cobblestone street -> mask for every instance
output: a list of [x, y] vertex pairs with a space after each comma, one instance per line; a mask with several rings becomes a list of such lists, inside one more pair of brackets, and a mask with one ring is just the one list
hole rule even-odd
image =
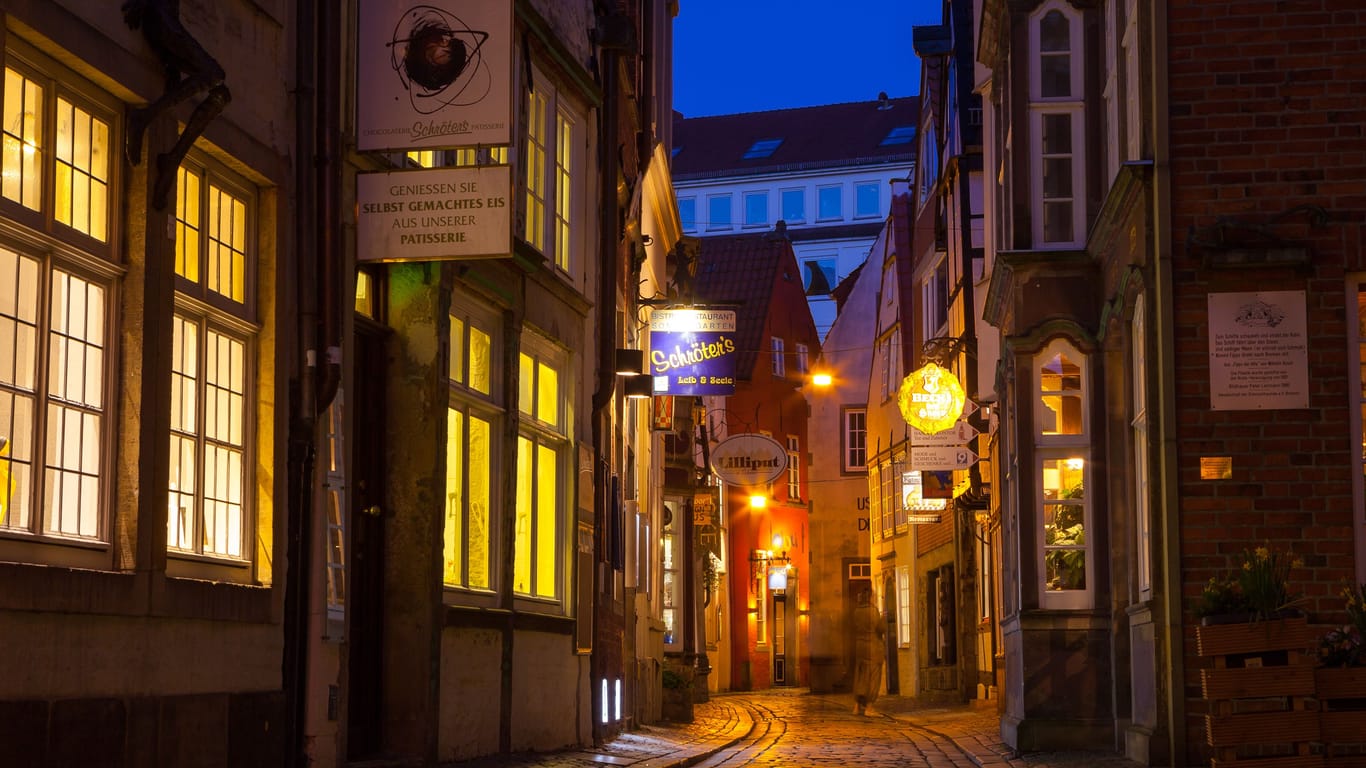
[[536, 755], [515, 755], [449, 764], [449, 768], [502, 768], [514, 766], [538, 766], [542, 768], [586, 768], [609, 765], [645, 768], [783, 766], [792, 768], [834, 766], [853, 768], [1124, 768], [1136, 765], [1114, 754], [1089, 752], [1063, 752], [1016, 755], [1000, 741], [995, 708], [964, 706], [928, 706], [898, 697], [880, 697], [868, 716], [856, 715], [849, 695], [812, 695], [802, 689], [716, 695], [708, 702], [697, 705], [695, 722], [641, 727], [593, 750], [578, 750]]

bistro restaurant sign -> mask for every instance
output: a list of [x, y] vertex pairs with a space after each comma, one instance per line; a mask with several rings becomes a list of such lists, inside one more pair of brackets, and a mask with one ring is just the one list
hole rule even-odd
[[787, 470], [787, 454], [785, 448], [773, 438], [757, 433], [742, 433], [725, 438], [710, 450], [711, 469], [720, 479], [729, 484], [743, 486], [757, 486], [773, 482]]
[[963, 411], [966, 398], [965, 392], [953, 373], [933, 363], [929, 363], [905, 377], [898, 390], [898, 407], [906, 423], [929, 436], [954, 427]]
[[651, 317], [649, 373], [653, 378], [653, 394], [658, 395], [734, 395], [736, 344], [736, 314], [734, 310], [699, 309], [658, 309]]

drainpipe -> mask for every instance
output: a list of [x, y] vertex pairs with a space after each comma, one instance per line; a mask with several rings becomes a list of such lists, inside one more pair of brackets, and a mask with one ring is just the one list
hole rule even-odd
[[[288, 456], [288, 494], [282, 671], [285, 706], [285, 766], [308, 765], [306, 727], [310, 607], [314, 502], [313, 497], [318, 414], [330, 404], [341, 380], [340, 298], [337, 284], [341, 251], [336, 234], [340, 177], [338, 157], [340, 74], [340, 21], [338, 8], [311, 0], [296, 0], [296, 68], [295, 85], [296, 131], [294, 216], [295, 298], [298, 309], [298, 347], [304, 354], [299, 379], [291, 384]], [[319, 343], [327, 344], [323, 362], [319, 360]]]
[[1160, 401], [1160, 428], [1159, 465], [1161, 469], [1160, 536], [1162, 560], [1158, 563], [1165, 587], [1161, 604], [1165, 646], [1169, 663], [1159, 665], [1167, 676], [1163, 683], [1168, 699], [1167, 724], [1172, 765], [1183, 765], [1186, 753], [1186, 723], [1183, 626], [1181, 616], [1181, 581], [1178, 474], [1176, 436], [1176, 362], [1174, 358], [1175, 315], [1171, 244], [1170, 173], [1168, 109], [1168, 41], [1166, 3], [1151, 3], [1151, 114], [1153, 159], [1152, 222], [1156, 288], [1151, 298], [1157, 334], [1153, 359], [1158, 362], [1156, 379]]
[[311, 526], [316, 417], [317, 309], [312, 276], [316, 273], [317, 255], [313, 247], [311, 223], [315, 210], [310, 162], [304, 160], [313, 156], [315, 56], [315, 0], [297, 0], [295, 8], [296, 50], [295, 99], [296, 123], [295, 147], [294, 272], [295, 303], [298, 310], [297, 349], [303, 352], [302, 368], [290, 387], [290, 417], [288, 447], [288, 504], [285, 536], [286, 558], [283, 628], [282, 677], [285, 702], [284, 765], [290, 768], [307, 766], [306, 707], [309, 608], [307, 580]]
[[[615, 391], [614, 387], [616, 379], [612, 357], [616, 344], [615, 317], [618, 249], [621, 235], [618, 178], [620, 174], [619, 134], [620, 102], [618, 93], [620, 52], [611, 41], [600, 41], [599, 49], [603, 104], [599, 128], [599, 150], [602, 191], [599, 222], [599, 279], [597, 303], [598, 323], [598, 384], [592, 400], [592, 419], [595, 545], [593, 581], [595, 598], [593, 611], [598, 611], [602, 592], [603, 564], [611, 533], [607, 528], [609, 522], [607, 488], [610, 431], [605, 423]], [[598, 715], [604, 705], [600, 682], [607, 674], [605, 649], [601, 648], [601, 638], [595, 636], [590, 661], [590, 694], [594, 741], [598, 741], [605, 731]], [[598, 17], [599, 31], [611, 25], [612, 17]], [[601, 623], [593, 621], [595, 635]]]

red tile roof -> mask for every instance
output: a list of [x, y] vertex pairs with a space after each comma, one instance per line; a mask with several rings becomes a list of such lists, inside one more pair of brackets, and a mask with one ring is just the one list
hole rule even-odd
[[790, 240], [772, 233], [709, 237], [701, 239], [697, 270], [693, 285], [696, 302], [707, 305], [734, 305], [737, 312], [737, 342], [740, 350], [737, 356], [736, 375], [740, 380], [750, 380], [760, 352], [769, 352], [764, 333], [771, 311], [776, 310], [775, 294], [785, 289], [790, 292], [786, 300], [793, 310], [806, 316], [797, 320], [798, 336], [793, 341], [806, 343], [814, 354], [818, 347], [818, 336], [803, 292], [801, 277]]
[[[853, 165], [911, 162], [915, 157], [918, 141], [888, 145], [880, 144], [894, 128], [918, 126], [919, 96], [757, 112], [690, 118], [674, 112], [672, 177], [676, 182], [712, 177], [802, 170]], [[759, 141], [782, 139], [770, 156], [747, 159], [743, 156]]]

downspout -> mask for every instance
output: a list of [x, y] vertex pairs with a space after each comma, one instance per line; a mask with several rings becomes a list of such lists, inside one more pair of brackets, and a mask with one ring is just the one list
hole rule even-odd
[[[610, 41], [600, 41], [600, 65], [603, 96], [602, 116], [599, 125], [599, 153], [601, 173], [601, 200], [599, 224], [599, 278], [597, 304], [598, 322], [597, 387], [592, 400], [592, 418], [595, 549], [593, 577], [594, 595], [594, 612], [598, 610], [602, 592], [602, 567], [610, 542], [609, 536], [620, 534], [606, 530], [609, 521], [607, 496], [609, 447], [606, 443], [610, 433], [605, 422], [614, 393], [615, 377], [612, 358], [616, 342], [615, 316], [618, 248], [621, 234], [618, 180], [620, 175], [619, 132], [620, 109], [619, 88], [620, 53]], [[597, 716], [603, 706], [601, 687], [597, 682], [605, 678], [606, 655], [595, 635], [600, 622], [594, 621], [593, 651], [590, 657], [590, 694], [594, 741], [598, 741], [604, 730]], [[611, 17], [598, 17], [599, 31], [611, 24]]]
[[[290, 393], [291, 417], [288, 446], [288, 494], [282, 671], [285, 705], [285, 766], [308, 766], [306, 725], [308, 670], [313, 527], [313, 496], [318, 414], [334, 398], [340, 379], [340, 346], [339, 299], [336, 284], [340, 254], [335, 235], [339, 175], [336, 163], [337, 104], [340, 62], [340, 25], [337, 11], [313, 0], [297, 0], [295, 8], [296, 44], [295, 100], [294, 283], [298, 320], [297, 349], [302, 351], [302, 367]], [[319, 342], [327, 343], [325, 369], [319, 373]]]
[[288, 504], [286, 528], [286, 569], [283, 626], [282, 679], [285, 701], [284, 765], [290, 768], [308, 766], [306, 724], [309, 590], [307, 581], [315, 449], [317, 357], [317, 309], [312, 277], [317, 270], [317, 255], [311, 241], [314, 211], [311, 166], [314, 118], [315, 52], [315, 0], [297, 0], [295, 7], [296, 50], [295, 101], [294, 213], [295, 299], [298, 315], [297, 349], [303, 352], [298, 378], [291, 383], [288, 452]]
[[1154, 359], [1158, 361], [1157, 383], [1160, 401], [1160, 444], [1159, 451], [1162, 560], [1158, 563], [1163, 582], [1160, 590], [1164, 640], [1169, 663], [1158, 665], [1164, 670], [1171, 765], [1183, 765], [1186, 754], [1186, 722], [1183, 626], [1181, 616], [1182, 595], [1177, 450], [1175, 431], [1177, 423], [1175, 341], [1175, 310], [1170, 218], [1171, 185], [1168, 110], [1168, 27], [1165, 2], [1151, 3], [1151, 121], [1154, 164], [1151, 213], [1155, 268], [1152, 315], [1157, 329]]

